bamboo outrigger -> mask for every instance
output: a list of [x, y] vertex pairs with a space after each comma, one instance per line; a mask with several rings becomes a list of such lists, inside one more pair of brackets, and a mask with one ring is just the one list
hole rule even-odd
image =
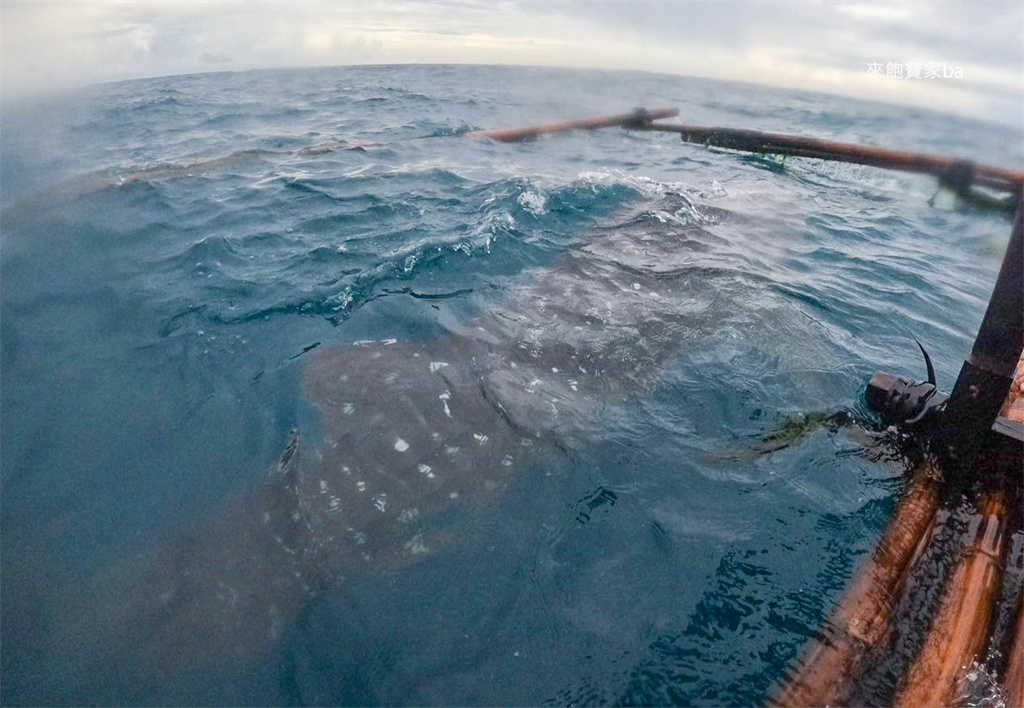
[[[949, 157], [739, 129], [655, 123], [656, 119], [678, 115], [677, 109], [640, 110], [627, 114], [501, 131], [477, 131], [466, 135], [514, 143], [550, 133], [615, 126], [680, 134], [681, 140], [740, 151], [833, 160], [932, 175], [964, 197], [977, 198], [976, 187], [1006, 195], [1000, 204], [1014, 214], [1014, 225], [999, 276], [970, 356], [965, 361], [951, 395], [940, 394], [928, 359], [929, 382], [914, 383], [877, 371], [868, 388], [868, 403], [886, 422], [914, 430], [927, 439], [932, 453], [916, 467], [895, 513], [869, 560], [861, 567], [818, 636], [806, 650], [802, 660], [778, 688], [770, 703], [777, 706], [839, 705], [850, 700], [865, 669], [885, 649], [899, 621], [893, 614], [931, 539], [938, 512], [950, 492], [963, 493], [967, 481], [979, 487], [972, 525], [928, 628], [928, 633], [896, 694], [895, 705], [906, 707], [950, 706], [961, 700], [967, 672], [975, 664], [985, 664], [1001, 585], [1014, 509], [1021, 501], [1021, 478], [1024, 473], [1024, 240], [1024, 172]], [[1024, 588], [1019, 588], [1010, 654], [1004, 663], [1003, 697], [1007, 706], [1024, 708]]]
[[610, 127], [622, 127], [640, 129], [650, 126], [654, 120], [675, 117], [680, 113], [677, 107], [653, 109], [637, 109], [629, 113], [550, 123], [522, 128], [475, 131], [464, 133], [462, 137], [487, 138], [501, 142], [521, 142], [534, 139], [542, 135], [580, 130], [592, 130]]

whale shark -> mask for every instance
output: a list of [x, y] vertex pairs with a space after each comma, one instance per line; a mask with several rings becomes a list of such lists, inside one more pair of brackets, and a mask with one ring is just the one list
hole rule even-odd
[[40, 680], [61, 676], [59, 692], [43, 694], [47, 702], [147, 703], [165, 685], [200, 668], [240, 676], [277, 646], [312, 600], [339, 587], [352, 575], [422, 562], [460, 540], [456, 510], [487, 504], [548, 457], [597, 442], [603, 416], [652, 390], [661, 371], [687, 342], [723, 325], [723, 284], [737, 294], [733, 271], [708, 264], [709, 256], [727, 245], [710, 224], [734, 217], [706, 207], [699, 217], [687, 196], [671, 192], [641, 203], [568, 249], [556, 264], [528, 271], [495, 303], [470, 318], [444, 322], [441, 334], [416, 340], [394, 336], [320, 346], [303, 356], [302, 389], [319, 416], [317, 430], [292, 436], [278, 462], [262, 480], [239, 493], [222, 508], [162, 541], [149, 550], [101, 572], [75, 596], [60, 599], [48, 624], [58, 665], [39, 668]]
[[617, 227], [605, 229], [550, 269], [541, 269], [497, 305], [477, 317], [449, 324], [446, 335], [421, 341], [384, 338], [311, 351], [304, 378], [305, 393], [321, 413], [323, 430], [316, 461], [300, 485], [301, 501], [314, 546], [331, 548], [327, 559], [389, 565], [431, 551], [430, 520], [451, 507], [487, 503], [541, 455], [574, 449], [594, 441], [587, 436], [607, 410], [645, 392], [688, 334], [714, 324], [708, 309], [717, 299], [716, 274], [684, 267], [688, 249], [705, 250], [718, 239], [699, 225], [668, 227], [642, 212]]

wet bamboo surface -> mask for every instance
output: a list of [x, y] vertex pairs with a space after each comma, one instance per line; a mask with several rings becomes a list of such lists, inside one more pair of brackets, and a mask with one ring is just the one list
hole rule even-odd
[[1024, 706], [1024, 591], [1023, 589], [1017, 604], [1017, 617], [1014, 640], [1011, 645], [1007, 669], [1004, 676], [1003, 695], [1005, 706], [1009, 708]]
[[983, 663], [1005, 562], [1012, 490], [1004, 486], [982, 493], [972, 524], [970, 539], [947, 585], [924, 646], [908, 673], [905, 685], [895, 703], [902, 708], [926, 708], [954, 705], [962, 693], [964, 678], [974, 662]]
[[797, 669], [779, 689], [770, 705], [791, 707], [835, 705], [843, 703], [853, 689], [867, 656], [888, 635], [898, 598], [914, 565], [914, 561], [929, 540], [934, 524], [940, 496], [940, 474], [931, 462], [922, 462], [916, 468], [908, 488], [872, 556], [859, 571], [818, 638], [814, 640]]

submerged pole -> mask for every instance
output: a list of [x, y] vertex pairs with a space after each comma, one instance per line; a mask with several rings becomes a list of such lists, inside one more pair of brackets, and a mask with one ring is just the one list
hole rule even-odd
[[647, 109], [640, 108], [628, 113], [551, 123], [521, 128], [473, 131], [466, 133], [461, 137], [486, 138], [502, 142], [520, 142], [533, 139], [545, 134], [558, 133], [582, 129], [589, 130], [616, 126], [637, 129], [647, 126], [654, 120], [679, 116], [679, 109], [674, 107], [669, 108]]

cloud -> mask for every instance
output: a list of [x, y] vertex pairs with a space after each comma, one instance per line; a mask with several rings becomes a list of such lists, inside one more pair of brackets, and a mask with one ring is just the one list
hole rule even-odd
[[[585, 2], [581, 1], [555, 5], [560, 11], [607, 28], [619, 27], [621, 37], [642, 36], [645, 47], [675, 47], [678, 55], [687, 57], [688, 73], [835, 93], [954, 111], [1020, 125], [1024, 85], [1024, 6], [1019, 2], [824, 2]], [[867, 66], [874, 62], [901, 64], [943, 62], [964, 68], [964, 79], [957, 82], [941, 80], [899, 80], [868, 76]]]
[[[78, 84], [209, 70], [371, 63], [498, 63], [642, 70], [746, 81], [907, 103], [1019, 123], [1024, 85], [1024, 8], [1018, 0], [922, 2], [764, 2], [625, 0], [541, 2], [533, 0], [397, 0], [390, 2], [166, 2], [85, 2], [70, 3], [5, 2], [0, 11], [0, 79], [4, 95]], [[898, 80], [868, 75], [869, 63], [944, 62], [963, 67], [963, 80]]]

